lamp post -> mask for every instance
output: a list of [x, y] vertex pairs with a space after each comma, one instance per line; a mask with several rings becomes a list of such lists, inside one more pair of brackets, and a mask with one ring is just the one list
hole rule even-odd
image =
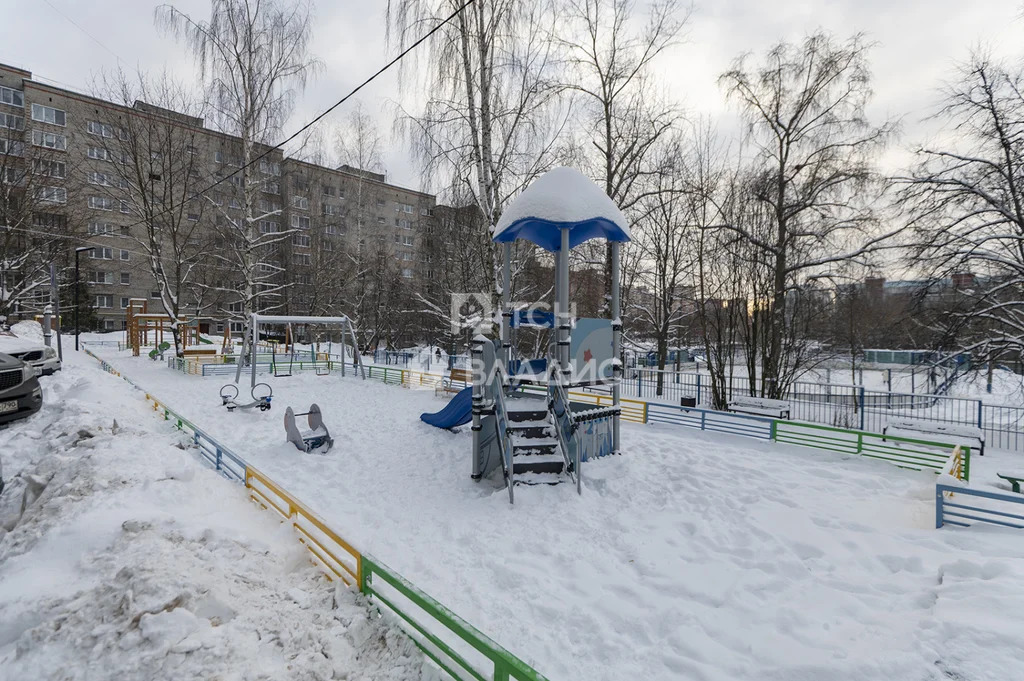
[[79, 349], [79, 299], [80, 295], [79, 288], [79, 257], [80, 253], [94, 251], [95, 247], [79, 247], [75, 249], [75, 266], [74, 289], [74, 316], [75, 338], [75, 347], [76, 353]]

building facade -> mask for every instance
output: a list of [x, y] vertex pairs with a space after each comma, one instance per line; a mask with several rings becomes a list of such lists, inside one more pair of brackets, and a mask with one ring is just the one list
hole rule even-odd
[[0, 223], [8, 238], [1, 246], [0, 290], [10, 291], [6, 313], [10, 318], [31, 317], [49, 302], [49, 287], [42, 284], [42, 261], [29, 266], [22, 253], [42, 252], [41, 242], [54, 248], [48, 255], [66, 274], [75, 248], [94, 247], [80, 255], [82, 281], [99, 330], [121, 330], [129, 298], [148, 298], [151, 311], [161, 312], [171, 298], [182, 314], [203, 318], [206, 332], [217, 333], [228, 324], [239, 331], [246, 286], [236, 237], [247, 239], [258, 281], [255, 309], [282, 314], [359, 314], [373, 307], [372, 298], [386, 274], [393, 289], [419, 288], [432, 274], [426, 239], [432, 228], [435, 196], [389, 184], [384, 175], [346, 166], [332, 168], [282, 156], [280, 150], [257, 147], [258, 153], [269, 152], [260, 162], [242, 170], [240, 139], [205, 127], [204, 119], [137, 101], [127, 106], [34, 81], [30, 72], [0, 64], [0, 185], [5, 201]]

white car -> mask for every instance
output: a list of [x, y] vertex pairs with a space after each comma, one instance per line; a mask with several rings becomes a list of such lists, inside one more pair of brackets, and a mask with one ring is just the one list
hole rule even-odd
[[9, 331], [0, 329], [0, 353], [8, 354], [23, 361], [33, 367], [37, 375], [51, 375], [61, 369], [61, 363], [55, 348], [47, 346], [40, 341], [17, 336]]

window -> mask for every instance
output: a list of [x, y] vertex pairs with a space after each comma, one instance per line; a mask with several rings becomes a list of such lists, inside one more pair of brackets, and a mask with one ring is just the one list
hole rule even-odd
[[96, 172], [89, 172], [87, 175], [87, 180], [90, 184], [102, 186], [122, 186], [122, 185], [122, 180], [111, 174]]
[[305, 274], [294, 274], [294, 283], [304, 285], [311, 285], [312, 281], [311, 275], [303, 273]]
[[384, 208], [386, 204], [385, 200], [381, 199], [377, 199], [377, 207], [380, 208]]
[[330, 185], [322, 185], [322, 194], [325, 196], [335, 196], [335, 187]]
[[277, 182], [271, 182], [267, 184], [265, 191], [267, 193], [278, 195], [280, 194], [280, 184]]
[[378, 224], [386, 224], [386, 218], [382, 216], [378, 216], [377, 219]]
[[88, 225], [88, 233], [91, 235], [106, 235], [114, 233], [114, 225], [109, 223], [91, 222]]
[[293, 260], [296, 265], [311, 265], [311, 256], [308, 254], [294, 254]]
[[414, 245], [414, 237], [410, 235], [406, 235], [401, 238], [403, 244], [410, 247]]
[[23, 173], [19, 168], [12, 166], [7, 166], [0, 169], [0, 181], [9, 184], [19, 184], [23, 178]]
[[130, 261], [130, 252], [124, 249], [120, 249], [119, 257], [121, 261]]
[[345, 228], [342, 226], [332, 224], [326, 225], [326, 234], [331, 235], [341, 235], [345, 234]]
[[0, 128], [4, 128], [16, 130], [24, 130], [24, 117], [5, 113], [0, 113]]
[[276, 221], [264, 220], [259, 221], [259, 228], [261, 233], [265, 234], [270, 233], [275, 233], [279, 232], [279, 225]]
[[96, 160], [110, 161], [113, 160], [112, 156], [109, 151], [101, 147], [90, 146], [87, 150], [87, 154], [88, 158]]
[[213, 159], [215, 163], [222, 164], [224, 161], [224, 156], [222, 151], [218, 150], [213, 153]]
[[24, 96], [22, 91], [0, 86], [0, 103], [18, 107], [24, 107]]
[[432, 209], [426, 208], [421, 208], [420, 211], [420, 215], [423, 216], [432, 216]]
[[130, 213], [130, 207], [128, 201], [123, 200], [119, 202], [119, 208], [120, 212], [126, 214]]
[[280, 176], [281, 172], [279, 163], [262, 160], [260, 162], [260, 170], [262, 173], [276, 176]]
[[32, 131], [32, 141], [34, 145], [57, 150], [66, 150], [66, 139], [64, 135], [49, 133], [38, 130]]
[[292, 196], [292, 206], [299, 209], [304, 210], [308, 210], [309, 206], [309, 201], [307, 197], [301, 196]]
[[150, 160], [156, 162], [161, 162], [163, 157], [162, 152], [156, 151], [150, 151]]
[[120, 226], [120, 235], [124, 237], [126, 237], [130, 236], [130, 227], [126, 226], [122, 226], [121, 228]]
[[97, 121], [87, 121], [87, 132], [90, 134], [107, 138], [113, 138], [113, 128], [111, 125], [102, 123]]
[[101, 271], [92, 271], [90, 274], [90, 283], [101, 284], [113, 284], [113, 273]]
[[60, 126], [65, 126], [66, 122], [66, 112], [62, 110], [40, 104], [34, 103], [31, 106], [31, 114], [32, 120]]
[[108, 197], [96, 196], [90, 196], [88, 200], [88, 207], [94, 209], [111, 211], [114, 207], [114, 200]]
[[131, 276], [129, 272], [121, 272], [120, 277], [120, 283], [123, 285], [130, 285], [131, 281]]
[[412, 270], [407, 268], [403, 268], [402, 271], [402, 276], [405, 278], [412, 278], [413, 276], [413, 272]]
[[161, 298], [161, 292], [158, 290], [154, 291], [150, 291], [149, 297], [153, 299], [157, 299]]
[[106, 247], [97, 247], [88, 253], [90, 253], [90, 258], [94, 259], [113, 260], [113, 249]]
[[40, 159], [34, 159], [34, 172], [48, 177], [62, 179], [66, 177], [66, 163], [57, 161], [51, 161]]
[[128, 297], [121, 297], [120, 300], [120, 305], [121, 309], [127, 309], [128, 307], [129, 302], [130, 298]]
[[402, 255], [401, 260], [406, 261], [411, 261], [414, 259], [412, 254], [407, 252], [403, 252]]
[[243, 302], [236, 302], [234, 303], [230, 303], [228, 307], [228, 311], [235, 313], [239, 313], [243, 312]]
[[262, 213], [267, 214], [277, 212], [281, 210], [281, 204], [276, 201], [269, 201], [265, 199], [261, 199], [259, 202], [259, 209]]
[[293, 215], [291, 217], [291, 227], [294, 229], [310, 229], [310, 218], [305, 216]]
[[66, 189], [61, 187], [45, 186], [36, 188], [36, 198], [40, 201], [54, 203], [66, 203], [67, 195]]
[[325, 216], [337, 216], [341, 215], [341, 207], [333, 205], [326, 203], [322, 203], [322, 214]]
[[277, 269], [276, 267], [267, 263], [260, 263], [257, 268], [259, 272], [267, 274], [274, 273]]
[[295, 234], [292, 238], [292, 242], [294, 246], [309, 248], [311, 244], [311, 238], [307, 235]]
[[191, 212], [187, 214], [187, 220], [192, 222], [196, 222], [200, 220], [200, 215], [197, 213], [191, 213]]
[[[113, 295], [97, 295], [95, 298], [95, 308], [108, 309], [113, 307]], [[106, 320], [111, 324], [112, 329], [112, 320]]]
[[410, 229], [410, 225], [409, 220], [396, 218], [395, 223], [396, 226], [405, 229]]
[[404, 204], [403, 207], [403, 211], [408, 214], [413, 214], [414, 210], [413, 206], [409, 204]]
[[18, 140], [0, 139], [0, 154], [15, 156], [22, 156], [24, 153], [24, 143]]
[[229, 207], [233, 209], [241, 209], [241, 202], [236, 198], [232, 198], [229, 203]]

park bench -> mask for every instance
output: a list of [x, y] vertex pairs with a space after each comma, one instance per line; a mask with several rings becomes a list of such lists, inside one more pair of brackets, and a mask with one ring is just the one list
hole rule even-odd
[[1012, 491], [1017, 493], [1021, 493], [1020, 485], [1024, 480], [1024, 473], [1009, 475], [1001, 473], [997, 473], [997, 477], [1008, 481], [1011, 485]]
[[790, 419], [790, 405], [787, 401], [753, 397], [734, 397], [726, 406], [731, 412]]
[[472, 370], [452, 368], [447, 377], [443, 378], [440, 386], [435, 389], [435, 394], [446, 393], [457, 393], [472, 384]]
[[964, 439], [972, 441], [978, 444], [979, 455], [984, 456], [985, 438], [983, 430], [975, 427], [958, 424], [951, 424], [936, 422], [903, 420], [889, 422], [882, 430], [883, 437], [891, 432], [896, 435], [901, 432], [920, 433], [932, 435], [950, 436], [959, 439]]

